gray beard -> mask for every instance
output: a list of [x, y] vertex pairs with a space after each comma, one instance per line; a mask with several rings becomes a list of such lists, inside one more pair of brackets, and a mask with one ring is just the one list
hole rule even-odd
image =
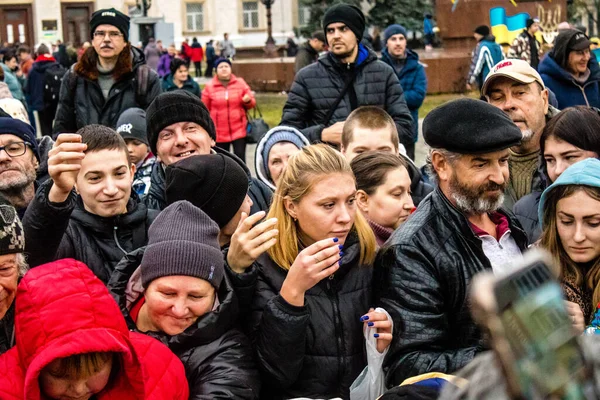
[[18, 178], [7, 181], [0, 181], [0, 191], [9, 193], [16, 194], [27, 188], [35, 181], [36, 177], [36, 171], [30, 172], [32, 173], [24, 172]]
[[476, 215], [497, 211], [503, 203], [504, 199], [504, 195], [503, 193], [494, 201], [489, 199], [475, 198], [471, 198], [461, 193], [454, 192], [451, 196], [455, 202], [457, 207], [463, 214]]
[[525, 129], [527, 130], [522, 131], [522, 136], [523, 134], [522, 141], [522, 142], [526, 142], [530, 141], [533, 137], [534, 136], [534, 132], [530, 129]]

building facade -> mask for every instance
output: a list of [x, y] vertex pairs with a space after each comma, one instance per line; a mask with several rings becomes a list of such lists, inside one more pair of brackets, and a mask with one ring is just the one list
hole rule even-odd
[[[93, 1], [71, 0], [0, 0], [0, 41], [9, 43], [20, 42], [33, 46], [43, 42], [54, 42], [59, 39], [67, 43], [78, 45], [90, 39], [89, 32], [89, 18], [96, 9], [113, 7], [129, 15], [131, 19], [130, 39], [132, 43], [143, 42], [152, 36], [163, 41], [165, 45], [174, 43], [179, 46], [185, 38], [197, 37], [200, 42], [204, 43], [210, 39], [221, 40], [224, 33], [228, 33], [236, 47], [264, 46], [267, 35], [267, 20], [265, 7], [260, 0], [153, 0], [147, 16], [142, 17], [135, 0], [99, 0]], [[283, 44], [291, 34], [309, 18], [306, 8], [299, 5], [297, 0], [275, 0], [272, 9], [273, 36], [278, 44]]]

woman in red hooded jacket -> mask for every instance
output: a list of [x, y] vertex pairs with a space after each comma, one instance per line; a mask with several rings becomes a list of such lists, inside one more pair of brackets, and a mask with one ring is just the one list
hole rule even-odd
[[215, 61], [216, 76], [207, 84], [202, 92], [202, 100], [210, 112], [213, 121], [216, 127], [217, 133], [216, 145], [230, 152], [230, 146], [233, 146], [233, 153], [245, 162], [245, 138], [247, 134], [247, 124], [246, 111], [256, 106], [256, 101], [248, 84], [241, 78], [234, 75], [231, 68], [231, 61], [226, 58], [220, 58]]
[[0, 399], [55, 400], [70, 399], [87, 400], [92, 398], [96, 400], [138, 400], [188, 399], [188, 387], [182, 363], [166, 346], [148, 336], [129, 331], [117, 305], [104, 285], [84, 263], [71, 259], [63, 259], [36, 268], [27, 273], [18, 286], [15, 318], [16, 346], [0, 357]]

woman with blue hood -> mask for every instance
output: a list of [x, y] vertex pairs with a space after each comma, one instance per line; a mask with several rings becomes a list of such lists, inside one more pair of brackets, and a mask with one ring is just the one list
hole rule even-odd
[[298, 130], [292, 127], [284, 126], [278, 126], [268, 131], [262, 139], [257, 144], [255, 156], [255, 168], [257, 177], [271, 189], [275, 191], [277, 184], [277, 180], [287, 165], [289, 159], [292, 155], [297, 153], [304, 147], [310, 144], [307, 138]]
[[[543, 192], [539, 207], [539, 218], [543, 226], [541, 246], [549, 251], [560, 267], [560, 278], [567, 300], [578, 305], [583, 313], [581, 326], [590, 324], [595, 306], [600, 302], [600, 159], [588, 158], [567, 168], [554, 183]], [[576, 315], [571, 316], [576, 319]]]

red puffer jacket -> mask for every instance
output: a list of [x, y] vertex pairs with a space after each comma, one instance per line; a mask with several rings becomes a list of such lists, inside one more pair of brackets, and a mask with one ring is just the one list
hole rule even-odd
[[[248, 84], [243, 79], [232, 75], [226, 88], [215, 75], [202, 91], [202, 100], [209, 110], [217, 131], [217, 138], [216, 142], [222, 143], [231, 142], [245, 137], [247, 133], [246, 129], [247, 125], [246, 110], [255, 107], [256, 101]], [[242, 102], [242, 98], [247, 94], [251, 97], [251, 101], [247, 103]]]
[[53, 360], [75, 354], [90, 352], [115, 352], [121, 355], [121, 370], [107, 390], [93, 397], [98, 400], [120, 399], [141, 400], [188, 399], [188, 387], [182, 363], [166, 346], [148, 336], [128, 331], [125, 321], [117, 305], [102, 282], [81, 262], [71, 259], [64, 259], [32, 269], [20, 282], [17, 293], [15, 323], [17, 345], [0, 357], [0, 400], [48, 400], [42, 393], [38, 381], [41, 370]]

